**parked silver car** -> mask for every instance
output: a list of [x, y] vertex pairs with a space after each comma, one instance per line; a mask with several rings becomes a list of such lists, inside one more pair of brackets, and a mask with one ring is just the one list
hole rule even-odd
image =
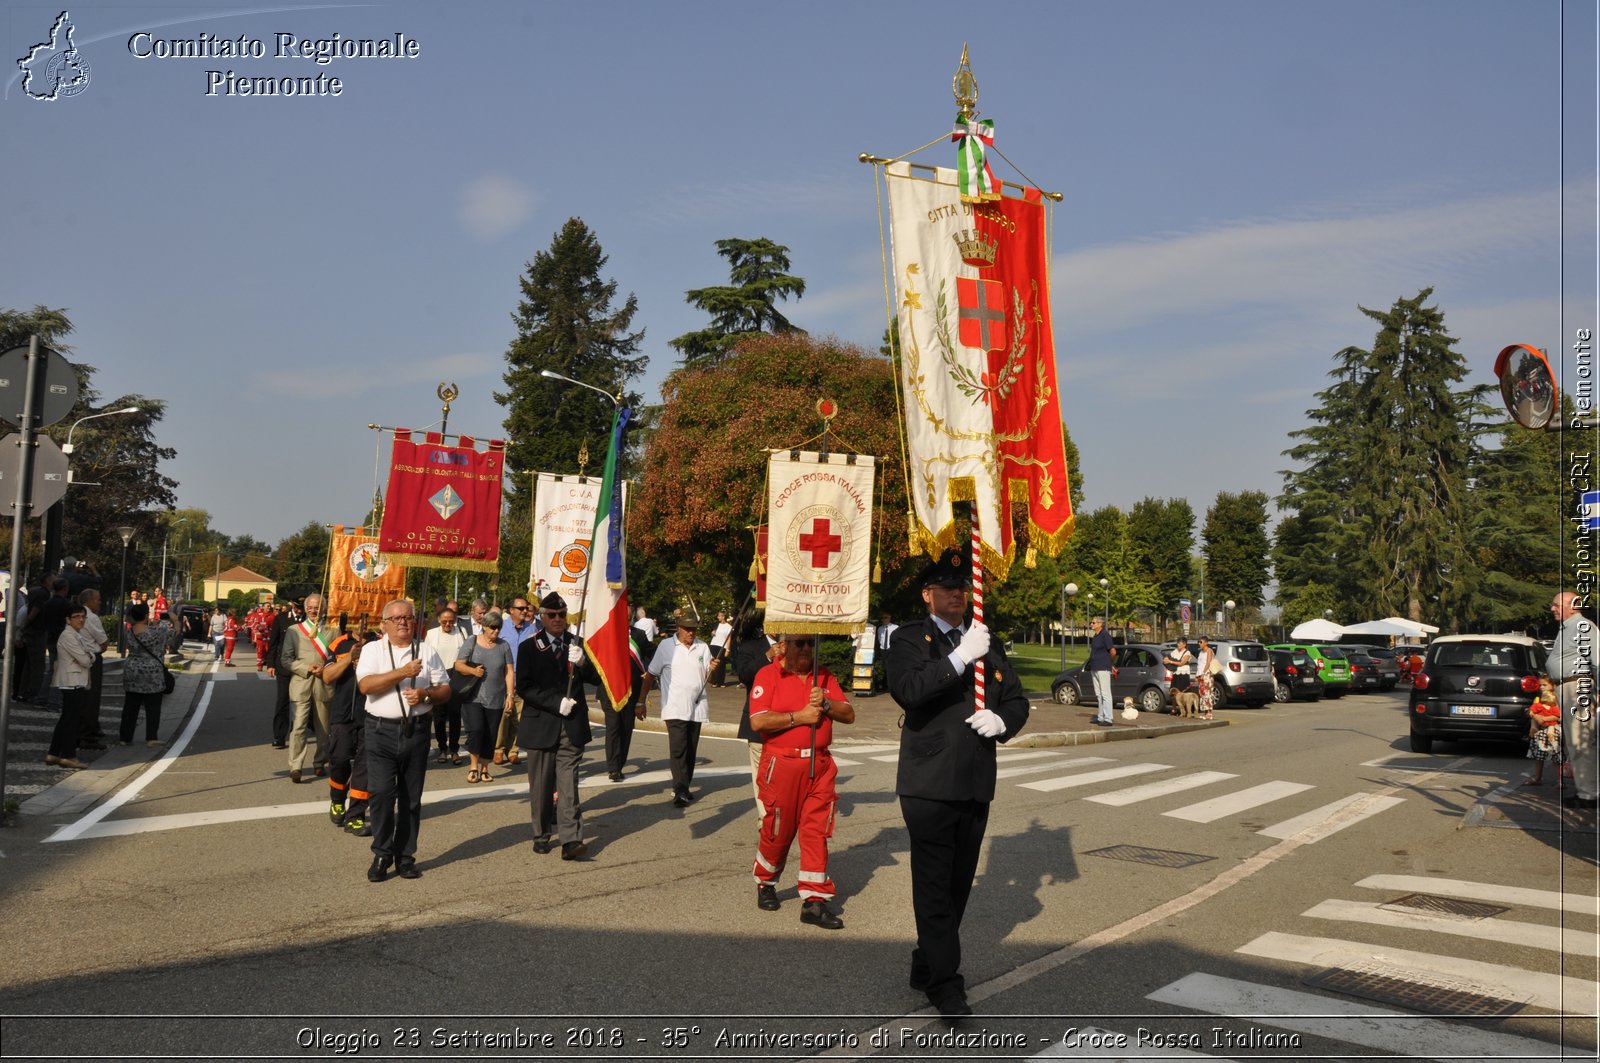
[[[1218, 705], [1240, 704], [1253, 708], [1261, 707], [1274, 699], [1274, 686], [1272, 667], [1267, 649], [1261, 642], [1219, 638], [1210, 641], [1215, 657], [1221, 665]], [[1171, 652], [1177, 644], [1173, 641], [1162, 647], [1163, 654]], [[1197, 649], [1196, 643], [1191, 640], [1190, 647], [1192, 651]]]

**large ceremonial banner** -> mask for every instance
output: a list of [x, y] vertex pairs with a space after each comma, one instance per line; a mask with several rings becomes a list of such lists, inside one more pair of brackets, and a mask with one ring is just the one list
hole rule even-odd
[[386, 602], [404, 597], [405, 567], [392, 562], [381, 552], [377, 536], [360, 527], [347, 531], [343, 525], [334, 525], [332, 531], [327, 599], [324, 615], [335, 618], [347, 613], [353, 620], [366, 615], [374, 624]]
[[626, 589], [625, 544], [623, 533], [623, 500], [617, 465], [623, 437], [632, 412], [619, 407], [614, 417], [607, 459], [593, 514], [594, 544], [589, 565], [590, 570], [584, 581], [581, 613], [577, 619], [587, 652], [613, 709], [619, 711], [632, 692], [630, 658], [634, 656], [629, 631], [631, 617]]
[[1053, 556], [1065, 545], [1073, 526], [1060, 414], [1050, 308], [1045, 205], [1039, 190], [1004, 184], [1002, 197], [980, 204], [963, 203], [954, 170], [919, 167], [929, 177], [913, 176], [910, 163], [886, 166], [897, 286], [902, 378], [913, 512], [912, 548], [930, 554], [957, 544], [953, 502], [973, 502], [979, 518], [984, 568], [1003, 580], [1013, 559], [1011, 504], [1027, 502], [1030, 547]]
[[419, 443], [409, 430], [399, 429], [394, 434], [390, 475], [379, 540], [381, 551], [417, 566], [494, 572], [498, 564], [504, 442], [492, 439], [482, 452], [471, 437], [460, 436], [456, 445], [445, 445], [438, 433], [427, 433]]
[[570, 599], [574, 597], [591, 557], [596, 509], [603, 481], [593, 478], [539, 473], [536, 480], [532, 514], [533, 542], [528, 585], [536, 596], [541, 597], [553, 590]]
[[874, 464], [872, 456], [783, 451], [773, 453], [769, 461], [769, 492], [765, 631], [770, 634], [857, 634], [867, 622], [870, 590]]

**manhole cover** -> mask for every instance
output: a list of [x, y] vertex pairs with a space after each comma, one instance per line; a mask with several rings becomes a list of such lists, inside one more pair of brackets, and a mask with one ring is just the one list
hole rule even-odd
[[1379, 906], [1386, 909], [1400, 908], [1473, 919], [1487, 918], [1507, 912], [1511, 908], [1465, 901], [1441, 896], [1415, 893], [1385, 903]]
[[1141, 846], [1127, 845], [1118, 845], [1091, 851], [1087, 854], [1157, 866], [1173, 868], [1185, 867], [1215, 859], [1211, 856], [1150, 848]]
[[1379, 964], [1362, 963], [1346, 967], [1335, 967], [1301, 979], [1307, 985], [1431, 1013], [1461, 1017], [1506, 1017], [1520, 1010], [1525, 1003], [1485, 994], [1480, 987], [1443, 978], [1433, 978]]

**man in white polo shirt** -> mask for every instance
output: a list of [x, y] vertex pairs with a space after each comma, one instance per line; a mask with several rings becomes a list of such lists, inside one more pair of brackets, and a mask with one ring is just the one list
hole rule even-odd
[[411, 601], [399, 599], [386, 603], [380, 614], [384, 639], [367, 647], [358, 661], [356, 673], [359, 692], [366, 697], [365, 741], [368, 761], [369, 821], [373, 830], [373, 861], [367, 874], [370, 882], [384, 882], [392, 865], [401, 878], [420, 878], [415, 862], [422, 792], [430, 743], [431, 706], [449, 701], [451, 690], [446, 673], [437, 653], [416, 637], [416, 617]]
[[700, 623], [695, 616], [679, 611], [674, 616], [676, 628], [674, 637], [659, 643], [642, 681], [641, 706], [653, 684], [661, 687], [661, 717], [669, 737], [669, 760], [673, 782], [673, 807], [684, 808], [696, 798], [691, 790], [701, 726], [709, 720], [709, 705], [706, 689], [712, 656], [707, 644], [695, 637]]

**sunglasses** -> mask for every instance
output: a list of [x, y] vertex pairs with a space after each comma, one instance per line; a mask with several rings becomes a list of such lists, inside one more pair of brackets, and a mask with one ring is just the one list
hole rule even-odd
[[568, 613], [564, 610], [545, 610], [541, 614], [547, 618], [565, 618]]
[[531, 607], [527, 605], [513, 605], [509, 607], [513, 611], [528, 611]]
[[815, 639], [790, 639], [786, 640], [788, 644], [800, 647], [810, 647], [815, 645]]

